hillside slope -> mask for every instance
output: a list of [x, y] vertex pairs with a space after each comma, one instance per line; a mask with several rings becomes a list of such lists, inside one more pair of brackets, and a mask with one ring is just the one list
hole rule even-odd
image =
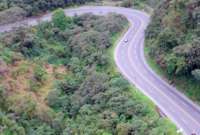
[[0, 41], [0, 72], [1, 76], [0, 81], [0, 96], [4, 98], [0, 98], [0, 131], [2, 135], [33, 135], [78, 135], [76, 134], [85, 135], [127, 135], [131, 134], [142, 135], [154, 135], [161, 134], [176, 135], [176, 127], [170, 123], [167, 119], [161, 117], [157, 114], [153, 105], [145, 98], [133, 88], [129, 84], [114, 68], [112, 58], [109, 53], [114, 42], [122, 31], [127, 27], [128, 21], [122, 15], [110, 14], [106, 16], [99, 16], [88, 14], [72, 17], [66, 17], [61, 9], [57, 9], [54, 13], [52, 22], [44, 22], [35, 27], [27, 29], [21, 28], [8, 33], [1, 34]]
[[[200, 21], [200, 2], [197, 0], [166, 0], [156, 9], [152, 18], [152, 22], [148, 28], [146, 32], [146, 49], [148, 52], [148, 57], [153, 60], [151, 64], [162, 74], [170, 80], [170, 83], [174, 83], [177, 87], [184, 91], [188, 96], [197, 101], [200, 101], [200, 93], [199, 91], [200, 87], [199, 83], [200, 77]], [[158, 63], [159, 67], [155, 65]]]

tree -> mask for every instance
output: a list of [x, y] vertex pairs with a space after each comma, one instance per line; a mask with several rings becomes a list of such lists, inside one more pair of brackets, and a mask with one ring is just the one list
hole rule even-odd
[[114, 87], [120, 88], [120, 89], [124, 90], [128, 89], [129, 85], [128, 81], [121, 77], [115, 77], [117, 78], [112, 78], [111, 81], [111, 85]]
[[48, 125], [44, 123], [45, 124], [43, 124], [39, 126], [35, 129], [34, 129], [33, 133], [30, 134], [39, 135], [55, 135], [55, 132], [53, 128], [52, 128]]
[[12, 120], [2, 112], [0, 110], [0, 124], [1, 130], [0, 134], [3, 135], [25, 135], [25, 131], [23, 127], [19, 126], [17, 122], [13, 120]]
[[167, 58], [165, 58], [167, 69], [167, 73], [171, 75], [174, 73], [175, 73], [176, 69], [176, 64], [177, 60], [176, 56], [175, 56], [172, 54], [171, 54], [165, 57]]
[[4, 87], [0, 85], [0, 97], [1, 95], [0, 102], [0, 108], [2, 109], [6, 109], [7, 108], [6, 101], [6, 91]]
[[68, 26], [69, 28], [69, 26], [72, 22], [72, 21], [71, 17], [67, 17], [64, 12], [63, 9], [58, 9], [56, 10], [55, 10], [53, 14], [52, 19], [54, 26], [59, 28], [61, 30], [65, 30]]
[[161, 48], [164, 50], [168, 50], [173, 48], [174, 47], [178, 45], [178, 39], [175, 33], [175, 31], [173, 31], [173, 30], [169, 28], [165, 28], [165, 30], [159, 34], [158, 39], [158, 43], [157, 43], [160, 47]]
[[74, 77], [67, 75], [69, 76], [67, 76], [65, 81], [61, 81], [58, 85], [59, 89], [67, 95], [73, 94], [78, 88], [80, 84], [79, 83]]
[[186, 55], [186, 60], [189, 67], [190, 71], [196, 68], [200, 68], [200, 40], [194, 40], [187, 54]]
[[196, 80], [200, 80], [200, 69], [196, 69], [192, 71], [193, 78], [194, 77]]

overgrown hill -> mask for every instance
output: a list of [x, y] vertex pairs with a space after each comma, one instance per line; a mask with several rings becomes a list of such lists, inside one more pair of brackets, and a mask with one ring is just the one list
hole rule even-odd
[[138, 135], [157, 135], [161, 134], [176, 135], [176, 129], [167, 119], [159, 117], [155, 110], [154, 106], [143, 96], [130, 86], [128, 82], [113, 68], [111, 55], [109, 54], [109, 50], [112, 46], [114, 41], [119, 35], [128, 25], [127, 19], [120, 15], [112, 14], [105, 16], [96, 16], [91, 14], [87, 14], [71, 18], [65, 16], [63, 11], [59, 9], [54, 13], [52, 22], [45, 22], [35, 27], [27, 29], [22, 28], [8, 33], [1, 34], [0, 41], [0, 131], [0, 135], [97, 135], [127, 135], [131, 134]]
[[200, 94], [199, 90], [200, 86], [199, 84], [200, 76], [200, 1], [196, 0], [166, 0], [156, 9], [152, 17], [152, 21], [146, 33], [146, 46], [149, 51], [149, 55], [161, 68], [162, 72], [166, 73], [167, 77], [173, 81], [170, 82], [177, 84], [177, 86], [184, 90], [186, 94], [190, 96], [194, 99], [200, 101]]

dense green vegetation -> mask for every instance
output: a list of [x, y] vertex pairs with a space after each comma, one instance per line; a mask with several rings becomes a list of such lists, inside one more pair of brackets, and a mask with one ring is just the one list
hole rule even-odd
[[63, 11], [59, 9], [54, 13], [52, 22], [45, 22], [35, 27], [27, 29], [21, 28], [9, 33], [5, 33], [0, 36], [0, 86], [0, 129], [1, 135], [74, 135], [128, 135], [132, 134], [137, 135], [175, 135], [176, 128], [165, 118], [160, 118], [154, 109], [153, 105], [133, 88], [129, 84], [120, 74], [113, 70], [112, 59], [108, 51], [113, 44], [112, 39], [122, 31], [128, 23], [126, 19], [122, 16], [114, 14], [110, 14], [104, 17], [87, 14], [71, 18], [63, 16]]
[[149, 27], [146, 33], [146, 39], [147, 37], [146, 45], [150, 57], [154, 59], [156, 63], [160, 66], [161, 69], [170, 80], [183, 90], [187, 95], [191, 96], [192, 99], [200, 101], [200, 93], [199, 91], [200, 87], [199, 83], [200, 71], [199, 73], [200, 65], [200, 40], [199, 36], [200, 31], [200, 27], [199, 23], [200, 23], [199, 17], [200, 13], [200, 2], [197, 0], [169, 0], [164, 2], [156, 9], [153, 17], [152, 18], [152, 22]]

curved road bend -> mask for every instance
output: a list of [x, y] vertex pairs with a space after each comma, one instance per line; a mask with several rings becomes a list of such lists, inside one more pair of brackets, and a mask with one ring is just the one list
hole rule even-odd
[[[148, 24], [150, 19], [148, 15], [143, 12], [131, 9], [122, 8], [118, 7], [110, 7], [87, 6], [78, 8], [70, 9], [66, 9], [65, 12], [68, 15], [81, 14], [90, 12], [101, 15], [113, 12], [121, 14], [127, 17], [131, 25], [121, 40], [118, 44], [115, 50], [114, 56], [116, 64], [120, 72], [133, 84], [137, 87], [157, 105], [177, 126], [179, 128], [183, 130], [183, 134], [187, 135], [191, 135], [192, 133], [196, 133], [196, 135], [200, 135], [200, 108], [190, 100], [171, 86], [164, 81], [150, 69], [146, 62], [144, 55], [144, 31]], [[16, 27], [25, 26], [32, 26], [37, 24], [42, 21], [47, 21], [51, 20], [51, 13], [50, 13], [38, 18], [30, 18], [16, 23], [0, 26], [0, 32], [9, 31]], [[127, 44], [123, 41], [128, 39]]]

